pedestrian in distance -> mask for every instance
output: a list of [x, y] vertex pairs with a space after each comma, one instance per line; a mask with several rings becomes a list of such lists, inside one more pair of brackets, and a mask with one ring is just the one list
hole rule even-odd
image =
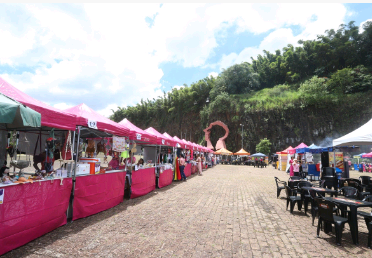
[[185, 159], [183, 155], [181, 153], [179, 160], [179, 165], [181, 177], [181, 182], [182, 180], [186, 181], [187, 180], [185, 175], [184, 173], [185, 163]]

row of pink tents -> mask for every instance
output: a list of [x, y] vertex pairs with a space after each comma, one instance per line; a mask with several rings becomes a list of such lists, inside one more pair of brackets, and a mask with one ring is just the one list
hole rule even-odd
[[48, 128], [55, 128], [74, 131], [77, 126], [87, 126], [89, 121], [93, 121], [96, 122], [97, 129], [118, 136], [125, 136], [134, 141], [146, 144], [161, 145], [212, 153], [213, 151], [203, 146], [181, 139], [176, 136], [172, 137], [167, 133], [162, 134], [153, 128], [151, 127], [144, 130], [139, 128], [126, 119], [123, 119], [121, 122], [117, 123], [101, 115], [86, 105], [85, 104], [81, 104], [63, 111], [46, 104], [29, 96], [8, 83], [0, 77], [0, 92], [9, 97], [16, 100], [40, 113], [41, 115], [41, 126]]
[[291, 154], [291, 155], [295, 154], [297, 149], [300, 149], [308, 147], [306, 144], [302, 143], [300, 144], [294, 148], [291, 146], [290, 146], [284, 150], [282, 151], [276, 152], [276, 154]]

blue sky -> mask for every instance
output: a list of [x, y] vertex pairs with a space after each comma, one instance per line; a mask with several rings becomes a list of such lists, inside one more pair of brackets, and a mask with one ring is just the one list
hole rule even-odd
[[314, 39], [328, 29], [337, 29], [341, 23], [347, 23], [352, 20], [358, 25], [372, 18], [372, 4], [233, 4], [165, 4], [0, 4], [0, 76], [10, 83], [33, 97], [61, 109], [77, 105], [83, 102], [107, 117], [118, 106], [135, 105], [142, 98], [155, 98], [174, 87], [178, 88], [185, 84], [189, 85], [207, 76], [217, 76], [222, 70], [234, 64], [249, 61], [251, 56], [256, 57], [264, 49], [272, 52], [289, 44], [297, 45], [298, 40]]

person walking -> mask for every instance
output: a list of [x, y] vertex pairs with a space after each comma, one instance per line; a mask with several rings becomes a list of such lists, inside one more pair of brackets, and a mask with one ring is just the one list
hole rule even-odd
[[293, 172], [294, 176], [299, 176], [299, 172], [300, 166], [298, 161], [294, 160], [293, 165]]
[[293, 162], [294, 164], [293, 156], [291, 156], [291, 160], [289, 161], [290, 167], [290, 177], [294, 176], [293, 169]]
[[198, 168], [198, 175], [200, 175], [201, 177], [202, 173], [202, 161], [200, 155], [197, 155], [197, 159], [196, 160]]
[[183, 155], [181, 153], [179, 160], [179, 165], [181, 177], [181, 182], [182, 180], [186, 181], [187, 180], [185, 175], [184, 173], [185, 163], [185, 159]]

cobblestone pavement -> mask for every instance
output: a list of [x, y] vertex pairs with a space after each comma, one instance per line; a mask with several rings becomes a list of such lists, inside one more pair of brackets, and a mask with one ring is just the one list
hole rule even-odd
[[[192, 176], [185, 182], [175, 182], [170, 186], [133, 200], [126, 200], [121, 204], [109, 210], [68, 224], [3, 256], [6, 257], [158, 257], [354, 257], [372, 257], [372, 251], [367, 248], [367, 230], [363, 219], [359, 218], [359, 233], [360, 245], [356, 246], [352, 244], [349, 226], [346, 225], [343, 234], [341, 247], [336, 246], [334, 233], [327, 234], [320, 232], [320, 238], [316, 238], [316, 226], [312, 226], [311, 216], [295, 210], [294, 215], [285, 209], [284, 191], [280, 198], [276, 199], [276, 187], [273, 176], [277, 176], [282, 180], [287, 180], [288, 176], [282, 171], [275, 170], [271, 167], [261, 169], [244, 166], [220, 165], [206, 171], [203, 176]], [[351, 176], [358, 177], [360, 173], [352, 173]]]

